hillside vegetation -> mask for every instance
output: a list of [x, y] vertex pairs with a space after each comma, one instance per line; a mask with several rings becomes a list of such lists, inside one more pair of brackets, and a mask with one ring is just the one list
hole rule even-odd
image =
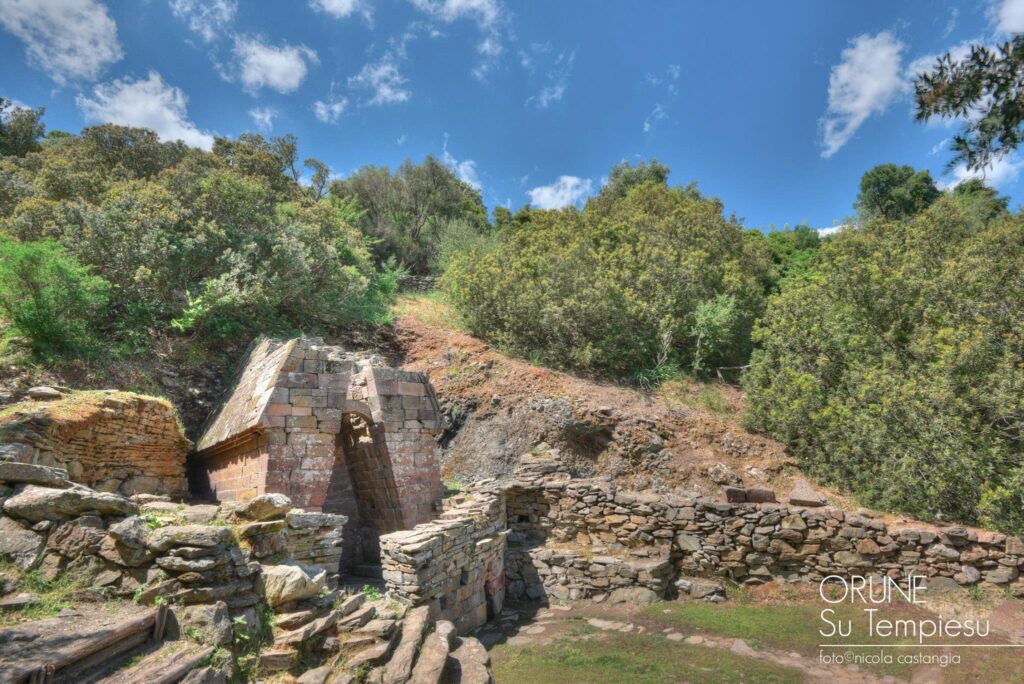
[[[656, 162], [613, 166], [605, 186], [579, 210], [496, 209], [490, 223], [479, 194], [433, 157], [391, 170], [371, 166], [338, 180], [316, 159], [306, 159], [309, 182], [302, 182], [294, 137], [217, 139], [210, 153], [159, 140], [152, 131], [107, 125], [44, 135], [41, 110], [16, 109], [0, 99], [0, 313], [6, 332], [0, 352], [6, 369], [51, 369], [72, 362], [92, 369], [129, 361], [134, 367], [114, 384], [154, 390], [149, 379], [158, 365], [177, 402], [206, 397], [184, 413], [190, 425], [210, 409], [210, 391], [173, 380], [178, 371], [201, 375], [216, 358], [220, 375], [254, 335], [305, 332], [337, 339], [389, 323], [399, 273], [438, 274], [448, 300], [468, 332], [510, 355], [605, 382], [662, 392], [717, 377], [743, 381], [747, 426], [782, 440], [803, 467], [865, 503], [928, 518], [979, 522], [1010, 532], [1024, 532], [1024, 223], [995, 192], [974, 180], [941, 192], [927, 172], [885, 164], [864, 174], [854, 217], [837, 236], [823, 240], [808, 227], [766, 232], [748, 229], [693, 185], [671, 186], [668, 168]], [[634, 473], [656, 462], [657, 446], [629, 455]], [[585, 454], [605, 436], [588, 434], [568, 441]], [[79, 385], [106, 384], [110, 375], [86, 375]], [[571, 431], [590, 419], [570, 416]]]

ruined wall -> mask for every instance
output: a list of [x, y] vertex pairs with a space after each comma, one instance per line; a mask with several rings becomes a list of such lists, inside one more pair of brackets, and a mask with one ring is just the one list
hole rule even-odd
[[396, 595], [416, 605], [429, 605], [433, 616], [452, 621], [461, 633], [480, 626], [500, 611], [504, 601], [505, 520], [504, 497], [499, 491], [478, 491], [466, 500], [446, 511], [439, 520], [420, 525], [411, 530], [392, 533], [381, 537], [381, 549], [385, 581]]
[[[922, 524], [895, 529], [869, 513], [771, 503], [730, 503], [704, 497], [666, 496], [620, 490], [606, 478], [576, 480], [557, 472], [554, 464], [539, 461], [519, 471], [514, 479], [484, 482], [472, 488], [457, 505], [449, 507], [440, 521], [381, 538], [388, 586], [415, 604], [427, 604], [465, 630], [482, 623], [489, 597], [566, 600], [607, 597], [617, 589], [642, 588], [664, 598], [674, 592], [673, 581], [681, 576], [720, 577], [748, 585], [775, 580], [816, 582], [830, 575], [886, 575], [898, 581], [912, 575], [945, 578], [963, 585], [986, 582], [1005, 587], [1015, 596], [1024, 597], [1020, 568], [1024, 567], [1024, 540], [1004, 534], [955, 526], [930, 528]], [[504, 568], [504, 581], [489, 576], [485, 569]]]
[[185, 473], [185, 457], [192, 444], [184, 436], [172, 405], [165, 400], [131, 393], [108, 391], [71, 392], [55, 400], [27, 402], [6, 409], [0, 423], [3, 441], [19, 446], [6, 449], [19, 461], [64, 468], [72, 480], [103, 491], [130, 495], [142, 493], [181, 496], [187, 495], [188, 489]]

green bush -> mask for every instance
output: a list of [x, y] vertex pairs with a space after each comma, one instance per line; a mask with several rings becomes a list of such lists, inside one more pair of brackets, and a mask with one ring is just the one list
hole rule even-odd
[[977, 212], [961, 197], [946, 195], [917, 217], [904, 222], [873, 221], [859, 228], [846, 230], [821, 248], [809, 275], [784, 281], [781, 292], [772, 298], [765, 318], [754, 334], [759, 347], [746, 378], [748, 424], [768, 431], [789, 445], [804, 466], [836, 485], [849, 489], [866, 503], [927, 517], [987, 523], [1011, 532], [1024, 532], [1021, 509], [1024, 409], [1024, 220], [1004, 213]]
[[[294, 138], [268, 140], [248, 134], [233, 141], [219, 140], [212, 153], [192, 149], [178, 143], [161, 143], [151, 131], [106, 125], [83, 130], [82, 135], [62, 137], [20, 157], [4, 157], [0, 166], [0, 230], [27, 244], [50, 238], [63, 247], [67, 264], [63, 277], [86, 281], [86, 269], [109, 284], [102, 292], [108, 304], [105, 330], [116, 348], [129, 352], [146, 347], [158, 332], [194, 335], [200, 346], [244, 343], [255, 334], [330, 333], [353, 321], [377, 323], [387, 320], [398, 271], [391, 265], [373, 266], [370, 241], [357, 226], [363, 211], [351, 201], [317, 198], [294, 181]], [[41, 345], [56, 351], [83, 344], [90, 307], [75, 306], [63, 322], [49, 323], [45, 312], [19, 325]], [[100, 293], [84, 289], [80, 296], [92, 300]], [[55, 288], [63, 282], [51, 275]]]
[[449, 262], [442, 282], [472, 332], [524, 356], [552, 365], [650, 381], [682, 368], [701, 371], [743, 360], [749, 352], [749, 329], [763, 306], [763, 280], [769, 264], [763, 240], [751, 240], [738, 225], [723, 218], [721, 203], [700, 197], [693, 188], [670, 188], [658, 183], [640, 183], [617, 198], [590, 204], [585, 210], [537, 211], [520, 212], [513, 221], [503, 222], [498, 241], [480, 241]]
[[95, 322], [102, 313], [107, 300], [109, 285], [105, 280], [93, 275], [53, 241], [21, 243], [9, 238], [0, 238], [0, 311], [23, 334], [29, 338], [35, 351], [46, 354], [70, 351], [88, 351], [95, 342]]

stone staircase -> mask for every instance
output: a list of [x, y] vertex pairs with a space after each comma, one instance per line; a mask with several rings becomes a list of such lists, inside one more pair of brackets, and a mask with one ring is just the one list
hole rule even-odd
[[452, 623], [441, 621], [430, 632], [429, 607], [423, 606], [407, 611], [398, 604], [383, 598], [371, 600], [363, 593], [342, 588], [330, 595], [280, 608], [273, 631], [273, 643], [260, 652], [260, 671], [265, 676], [302, 670], [301, 664], [311, 664], [294, 680], [299, 684], [348, 684], [354, 681], [383, 684], [488, 684], [492, 681], [488, 667], [489, 657], [483, 646], [474, 637], [457, 638]]
[[0, 682], [43, 684], [66, 682], [85, 683], [121, 683], [174, 684], [182, 679], [212, 653], [213, 647], [199, 647], [184, 641], [164, 641], [165, 631], [168, 621], [168, 608], [162, 605], [151, 610], [125, 606], [121, 614], [108, 614], [102, 609], [89, 613], [69, 609], [54, 618], [43, 618], [6, 627], [0, 634]]

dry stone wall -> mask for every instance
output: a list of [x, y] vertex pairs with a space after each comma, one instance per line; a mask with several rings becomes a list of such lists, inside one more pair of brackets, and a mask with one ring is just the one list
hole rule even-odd
[[5, 409], [0, 425], [6, 454], [17, 461], [64, 468], [72, 480], [102, 491], [126, 495], [149, 494], [184, 496], [188, 490], [185, 472], [185, 458], [192, 444], [184, 436], [173, 406], [166, 400], [115, 390], [61, 393], [53, 390], [50, 400], [29, 401]]
[[392, 533], [381, 537], [381, 547], [384, 578], [389, 588], [400, 598], [412, 604], [429, 606], [434, 617], [452, 621], [461, 633], [480, 626], [500, 611], [504, 601], [505, 519], [504, 498], [498, 490], [481, 489], [448, 510], [436, 521], [420, 525], [411, 530]]
[[[966, 585], [985, 582], [1007, 588], [1015, 596], [1024, 597], [1024, 539], [960, 526], [933, 527], [922, 524], [895, 527], [869, 512], [773, 503], [730, 502], [695, 496], [666, 496], [620, 490], [608, 479], [571, 480], [554, 462], [529, 458], [513, 479], [479, 483], [446, 512], [443, 520], [382, 538], [387, 582], [392, 589], [415, 604], [426, 604], [464, 629], [482, 623], [490, 597], [518, 599], [606, 599], [620, 590], [667, 598], [683, 587], [706, 585], [674, 581], [681, 577], [715, 577], [749, 585], [776, 580], [817, 582], [829, 576], [885, 575], [899, 581], [915, 575]], [[479, 570], [500, 565], [505, 573], [499, 580]]]

